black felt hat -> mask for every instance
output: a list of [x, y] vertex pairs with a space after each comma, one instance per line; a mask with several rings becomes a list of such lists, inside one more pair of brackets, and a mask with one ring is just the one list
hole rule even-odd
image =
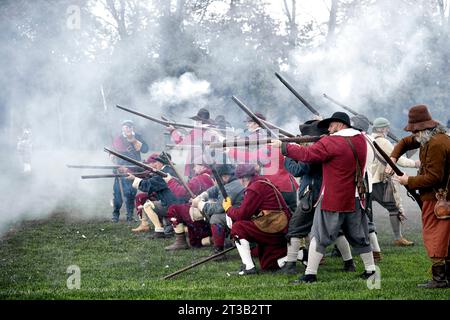
[[323, 120], [318, 123], [318, 126], [319, 128], [328, 129], [329, 126], [331, 122], [340, 122], [348, 126], [349, 127], [351, 127], [350, 119], [348, 114], [344, 112], [335, 112], [331, 117]]

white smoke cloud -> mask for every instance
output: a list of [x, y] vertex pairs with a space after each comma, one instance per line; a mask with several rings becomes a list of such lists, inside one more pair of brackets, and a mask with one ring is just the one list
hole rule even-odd
[[153, 83], [149, 88], [150, 95], [152, 100], [157, 101], [162, 104], [176, 104], [197, 99], [202, 99], [211, 92], [210, 85], [208, 81], [197, 79], [196, 75], [190, 72], [188, 72], [183, 74], [178, 78], [169, 77], [157, 82]]
[[[421, 58], [426, 50], [426, 42], [430, 34], [418, 21], [421, 16], [420, 8], [408, 12], [408, 16], [393, 17], [400, 11], [398, 2], [386, 1], [369, 7], [355, 20], [342, 28], [333, 46], [324, 46], [306, 52], [299, 50], [292, 51], [290, 69], [301, 83], [307, 83], [311, 95], [319, 97], [326, 93], [337, 100], [352, 106], [357, 110], [361, 110], [372, 107], [367, 105], [367, 101], [374, 101], [387, 102], [389, 99], [410, 76], [420, 64]], [[322, 100], [324, 104], [336, 109], [328, 100]], [[325, 113], [332, 110], [320, 110]]]

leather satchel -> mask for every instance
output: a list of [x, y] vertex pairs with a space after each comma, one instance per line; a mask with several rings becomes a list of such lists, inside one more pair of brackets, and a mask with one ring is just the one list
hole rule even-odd
[[450, 175], [445, 190], [441, 188], [436, 194], [435, 196], [436, 196], [437, 201], [434, 207], [434, 212], [437, 219], [450, 219], [450, 201], [447, 200], [448, 186], [449, 181], [450, 179]]
[[279, 206], [279, 210], [262, 210], [256, 215], [252, 217], [252, 221], [254, 222], [258, 229], [264, 232], [269, 233], [276, 233], [280, 232], [285, 229], [288, 224], [288, 219], [285, 213], [281, 204], [280, 197], [282, 197], [281, 193], [276, 188], [273, 184], [268, 181], [260, 180], [260, 182], [265, 183], [273, 187]]

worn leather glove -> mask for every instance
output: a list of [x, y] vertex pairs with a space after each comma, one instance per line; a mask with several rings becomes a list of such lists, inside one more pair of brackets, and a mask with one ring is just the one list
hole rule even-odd
[[222, 205], [223, 208], [226, 213], [232, 205], [231, 199], [232, 198], [228, 197], [227, 198], [223, 200]]
[[163, 177], [163, 180], [167, 183], [173, 178], [170, 174], [166, 174], [168, 175], [165, 177]]

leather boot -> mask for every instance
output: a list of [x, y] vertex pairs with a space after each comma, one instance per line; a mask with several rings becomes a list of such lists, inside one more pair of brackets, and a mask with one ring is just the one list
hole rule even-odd
[[141, 221], [140, 225], [136, 228], [132, 229], [132, 232], [138, 233], [141, 232], [148, 232], [150, 229], [149, 224], [147, 220], [141, 219]]
[[180, 250], [184, 250], [189, 249], [189, 246], [186, 240], [186, 238], [185, 233], [176, 233], [175, 236], [175, 241], [172, 245], [165, 247], [165, 250], [171, 251]]
[[432, 280], [430, 280], [424, 283], [417, 286], [419, 288], [427, 288], [431, 289], [438, 288], [446, 288], [448, 287], [448, 283], [446, 277], [446, 272], [445, 268], [446, 268], [445, 264], [441, 264], [443, 265], [433, 265], [432, 268]]
[[353, 259], [350, 259], [346, 261], [343, 261], [343, 271], [346, 272], [356, 272], [356, 267], [354, 263]]

